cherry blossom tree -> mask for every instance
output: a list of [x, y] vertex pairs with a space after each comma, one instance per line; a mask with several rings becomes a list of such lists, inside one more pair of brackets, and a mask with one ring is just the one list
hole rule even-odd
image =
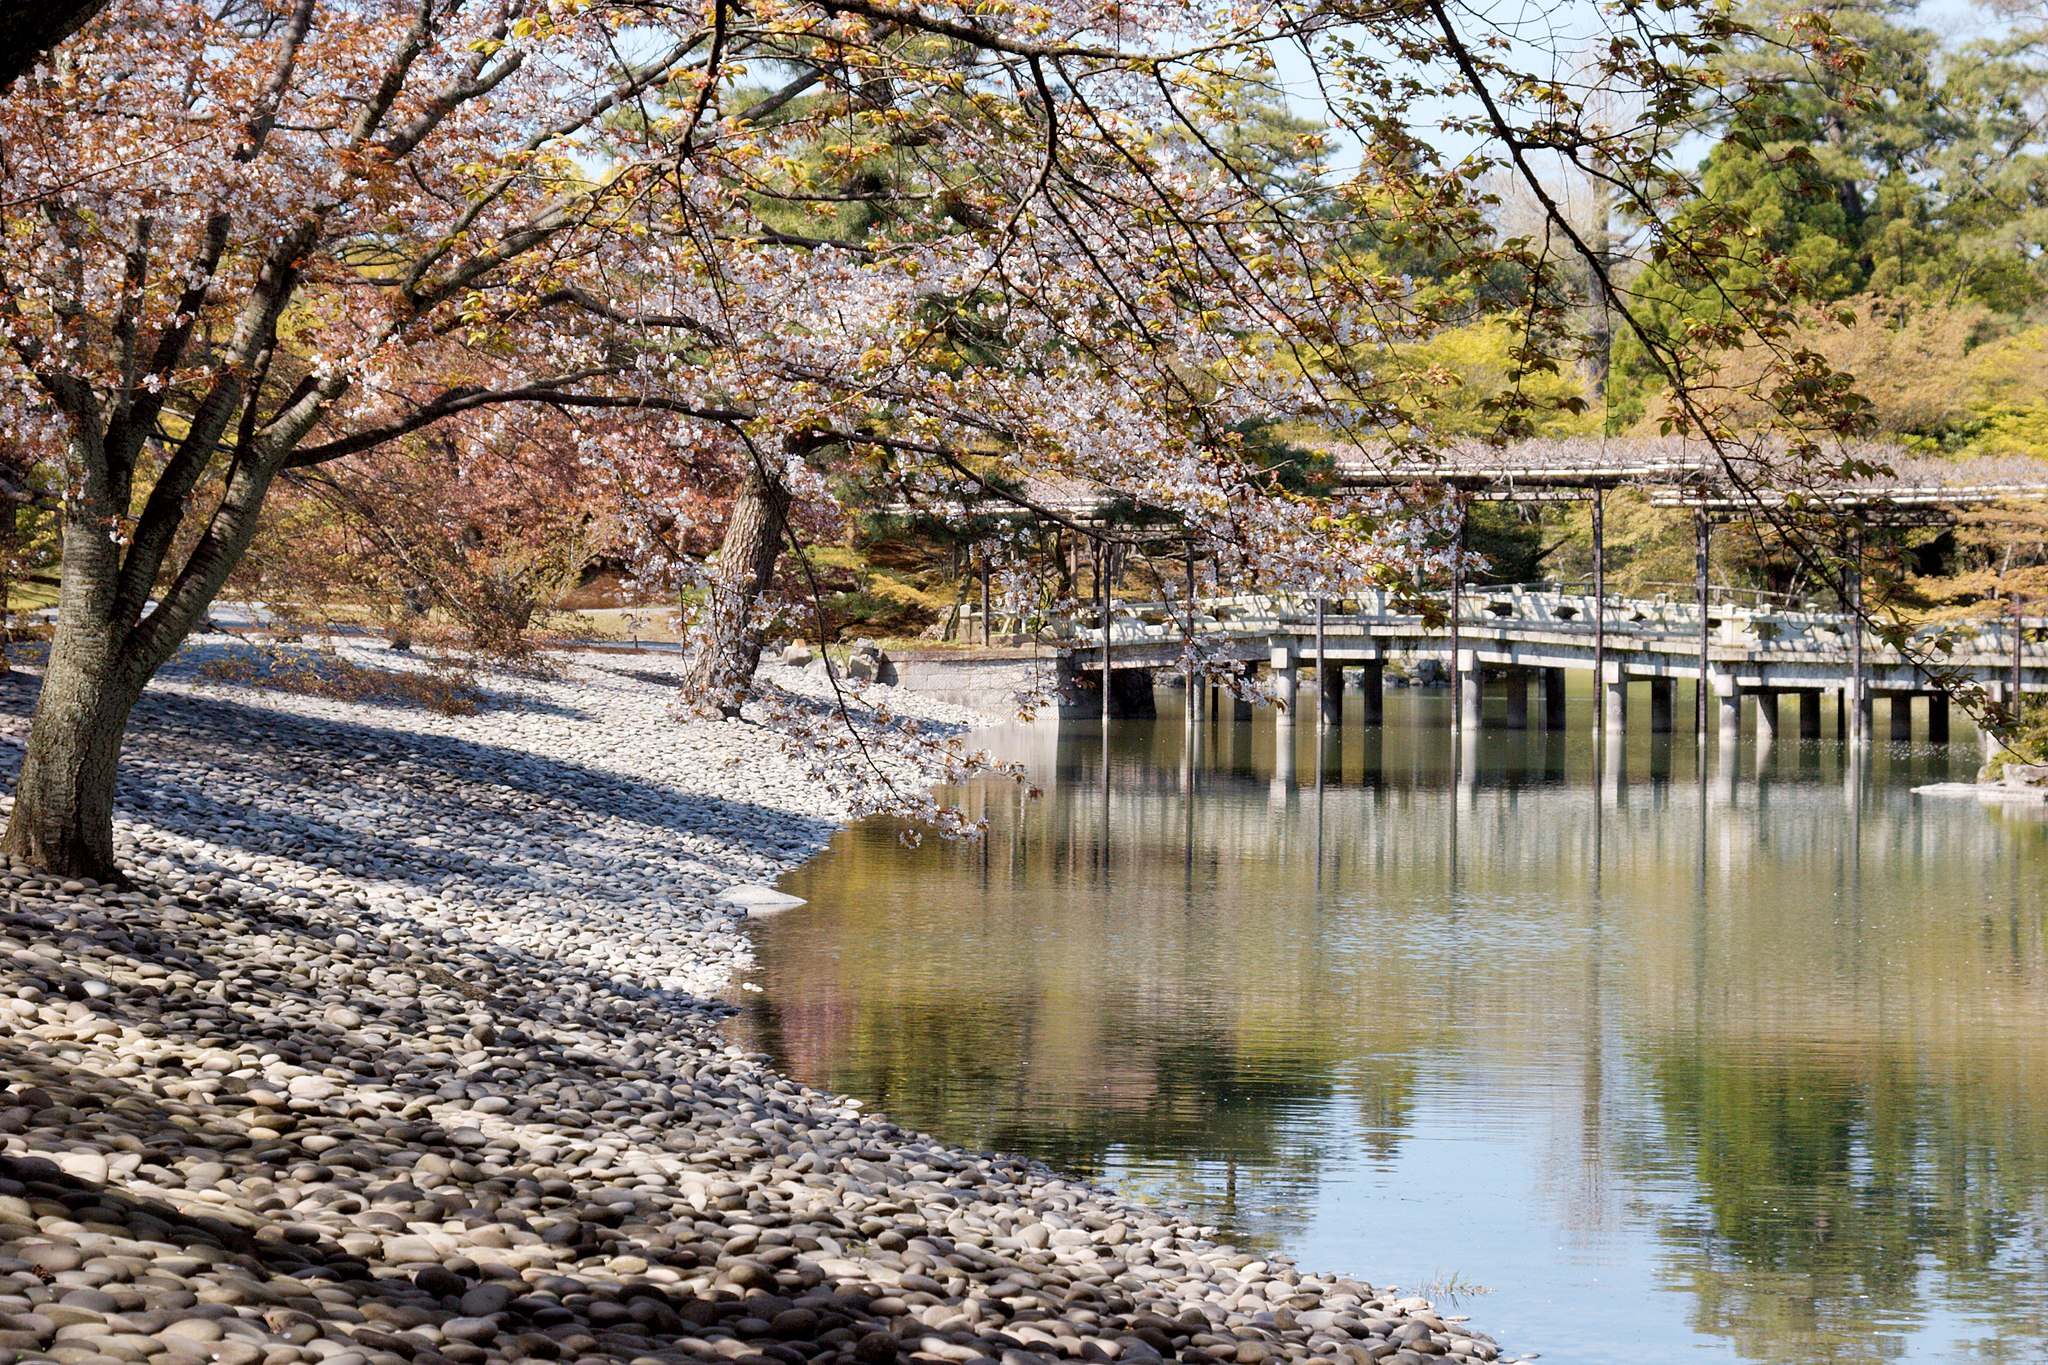
[[[1716, 6], [1623, 7], [1598, 78], [1645, 86], [1641, 128], [1585, 130], [1569, 117], [1571, 92], [1519, 68], [1501, 36], [1442, 7], [1094, 0], [965, 8], [838, 0], [607, 5], [564, 0], [129, 0], [88, 24], [0, 102], [0, 401], [15, 454], [53, 469], [63, 491], [60, 613], [5, 841], [11, 854], [62, 872], [111, 876], [114, 776], [128, 712], [247, 551], [272, 487], [505, 411], [544, 409], [610, 485], [678, 507], [677, 451], [716, 452], [738, 491], [710, 572], [696, 678], [715, 705], [743, 700], [777, 558], [849, 470], [918, 500], [973, 494], [1029, 504], [1029, 475], [1085, 479], [1181, 524], [1219, 572], [1324, 588], [1404, 574], [1443, 553], [1428, 526], [1375, 502], [1306, 496], [1246, 455], [1241, 431], [1277, 416], [1309, 421], [1394, 459], [1426, 460], [1432, 433], [1375, 359], [1481, 307], [1472, 284], [1505, 264], [1524, 278], [1518, 365], [1539, 368], [1570, 343], [1550, 258], [1490, 233], [1476, 180], [1493, 160], [1529, 172], [1531, 148], [1569, 157], [1600, 139], [1598, 166], [1650, 205], [1685, 192], [1672, 147], [1713, 87], [1696, 69], [1732, 29]], [[1224, 136], [1284, 42], [1303, 52], [1358, 163], [1340, 174], [1322, 137], [1305, 133], [1293, 173]], [[1831, 419], [1817, 369], [1803, 360], [1773, 375], [1794, 420]], [[1733, 301], [1753, 332], [1795, 306], [1797, 284], [1769, 274]], [[1452, 156], [1433, 149], [1428, 128], [1449, 119], [1496, 150]], [[1718, 224], [1661, 246], [1711, 276]], [[1652, 335], [1681, 395], [1690, 356]], [[1427, 280], [1393, 263], [1405, 254], [1437, 263]], [[1475, 114], [1430, 109], [1447, 88]]]

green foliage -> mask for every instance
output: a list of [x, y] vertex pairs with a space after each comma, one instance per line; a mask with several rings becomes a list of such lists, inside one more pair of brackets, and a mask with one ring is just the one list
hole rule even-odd
[[1264, 422], [1243, 424], [1233, 430], [1249, 460], [1255, 466], [1268, 472], [1282, 488], [1297, 493], [1309, 491], [1325, 480], [1332, 467], [1328, 453], [1314, 446], [1315, 432], [1290, 424]]
[[[2048, 297], [2048, 81], [2048, 25], [2010, 25], [1996, 38], [1943, 49], [1938, 35], [1916, 22], [1916, 8], [1899, 0], [1822, 7], [1821, 15], [1836, 34], [1855, 41], [1852, 61], [1816, 62], [1783, 41], [1793, 12], [1789, 0], [1765, 0], [1743, 12], [1759, 35], [1725, 59], [1725, 78], [1756, 96], [1719, 133], [1702, 166], [1705, 198], [1682, 209], [1675, 220], [1705, 251], [1654, 255], [1639, 284], [1652, 334], [1676, 346], [1713, 340], [1749, 291], [1778, 289], [1793, 276], [1819, 302], [1848, 302], [1863, 322], [1886, 315], [1896, 324], [1915, 309], [1954, 310], [2009, 326]], [[1625, 332], [1617, 339], [1608, 428], [1623, 431], [1655, 416], [1662, 380], [1639, 339]], [[1934, 366], [1953, 372], [1978, 335], [1945, 339], [1934, 354], [1911, 357], [1923, 379]], [[1883, 407], [1890, 374], [1869, 373], [1849, 364], [1865, 392]], [[1916, 432], [1944, 424], [1891, 421], [1880, 411], [1878, 426]]]
[[1485, 558], [1486, 568], [1479, 579], [1501, 583], [1532, 582], [1546, 577], [1542, 556], [1546, 542], [1540, 507], [1506, 503], [1476, 503], [1468, 512], [1467, 547]]
[[1222, 150], [1239, 171], [1270, 195], [1328, 203], [1324, 173], [1327, 169], [1328, 131], [1323, 125], [1290, 112], [1283, 96], [1254, 72], [1218, 71], [1198, 85], [1191, 82], [1184, 95], [1193, 129], [1179, 128], [1167, 134], [1185, 145], [1200, 137]]
[[2024, 706], [2013, 727], [2002, 736], [2003, 745], [1988, 757], [1980, 776], [1985, 780], [1997, 780], [2009, 764], [2024, 764], [2035, 765], [2048, 763], [2048, 704], [2035, 699]]
[[[2048, 325], [2020, 327], [1984, 344], [1969, 354], [1959, 388], [1964, 417], [1935, 435], [1942, 446], [1972, 453], [2021, 455], [2048, 459]], [[1930, 368], [1955, 373], [1947, 357], [1934, 355], [1923, 358]]]

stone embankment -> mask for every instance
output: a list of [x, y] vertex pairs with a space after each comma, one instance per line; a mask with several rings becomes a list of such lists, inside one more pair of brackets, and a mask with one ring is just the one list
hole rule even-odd
[[[713, 991], [746, 959], [745, 940], [715, 894], [735, 882], [770, 880], [828, 838], [836, 814], [757, 726], [673, 723], [663, 715], [666, 678], [639, 659], [585, 659], [561, 682], [506, 682], [490, 710], [466, 720], [170, 680], [145, 699], [130, 737], [120, 838], [132, 885], [101, 886], [7, 871], [0, 957], [0, 1358], [78, 1365], [483, 1365], [487, 1362], [1036, 1365], [1065, 1360], [1230, 1362], [1492, 1360], [1495, 1345], [1424, 1305], [1218, 1246], [1180, 1213], [1135, 1206], [1017, 1159], [959, 1151], [781, 1077], [719, 1035]], [[17, 758], [33, 682], [0, 678], [0, 722]]]

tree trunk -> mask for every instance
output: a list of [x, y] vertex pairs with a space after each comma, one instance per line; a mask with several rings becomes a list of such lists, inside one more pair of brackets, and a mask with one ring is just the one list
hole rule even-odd
[[749, 693], [764, 643], [752, 617], [762, 595], [771, 586], [783, 544], [790, 494], [777, 475], [751, 459], [746, 466], [717, 559], [706, 583], [705, 600], [694, 621], [682, 681], [683, 697], [704, 715], [737, 716]]
[[149, 674], [123, 658], [126, 633], [112, 619], [117, 558], [108, 537], [87, 518], [74, 515], [66, 517], [58, 621], [32, 722], [4, 843], [5, 852], [43, 870], [104, 881], [117, 878], [112, 829], [116, 774], [127, 720]]
[[[247, 548], [274, 469], [253, 462], [235, 471], [209, 525], [171, 583], [151, 601], [146, 578], [132, 605], [123, 594], [123, 547], [105, 532], [110, 518], [104, 484], [95, 482], [66, 504], [62, 533], [58, 622], [30, 730], [12, 813], [0, 848], [44, 871], [105, 881], [117, 879], [112, 827], [116, 774], [126, 724], [150, 677], [184, 641]], [[153, 529], [146, 515], [135, 534]]]
[[6, 852], [36, 867], [61, 874], [110, 881], [119, 876], [111, 839], [117, 768], [129, 715], [141, 690], [124, 681], [101, 654], [53, 651], [38, 701], [5, 841]]

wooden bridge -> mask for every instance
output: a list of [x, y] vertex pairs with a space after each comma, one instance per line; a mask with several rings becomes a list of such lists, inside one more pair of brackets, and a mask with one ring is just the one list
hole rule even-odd
[[[1478, 726], [1488, 689], [1504, 689], [1508, 728], [1564, 728], [1566, 671], [1587, 670], [1598, 678], [1598, 725], [1613, 733], [1628, 725], [1629, 683], [1647, 681], [1651, 729], [1674, 730], [1679, 681], [1691, 681], [1697, 727], [1738, 732], [1745, 702], [1754, 702], [1760, 734], [1778, 734], [1781, 697], [1794, 696], [1800, 736], [1821, 737], [1824, 694], [1835, 693], [1838, 737], [1867, 744], [1876, 699], [1885, 699], [1892, 739], [1912, 739], [1916, 713], [1931, 741], [1948, 739], [1950, 698], [1916, 662], [1855, 627], [1854, 616], [1754, 603], [1618, 599], [1542, 584], [1467, 589], [1437, 625], [1385, 592], [1328, 603], [1266, 595], [1200, 599], [1190, 621], [1186, 603], [1114, 603], [1107, 627], [1072, 627], [1060, 642], [1060, 689], [1068, 714], [1132, 715], [1149, 712], [1154, 674], [1183, 667], [1190, 625], [1203, 653], [1263, 675], [1283, 725], [1302, 721], [1302, 670], [1317, 698], [1316, 723], [1340, 725], [1345, 674], [1360, 674], [1366, 723], [1378, 723], [1387, 664], [1401, 665], [1410, 675], [1441, 670], [1454, 679], [1453, 727]], [[1919, 633], [1945, 672], [1972, 678], [1999, 702], [2013, 690], [2048, 691], [2048, 654], [2028, 639], [2048, 621], [2031, 619], [1964, 624], [1952, 653], [1936, 656], [1930, 628]], [[1227, 704], [1248, 718], [1250, 706], [1214, 685], [1195, 687], [1188, 710], [1192, 720]], [[1531, 710], [1531, 682], [1540, 697], [1540, 710]]]

